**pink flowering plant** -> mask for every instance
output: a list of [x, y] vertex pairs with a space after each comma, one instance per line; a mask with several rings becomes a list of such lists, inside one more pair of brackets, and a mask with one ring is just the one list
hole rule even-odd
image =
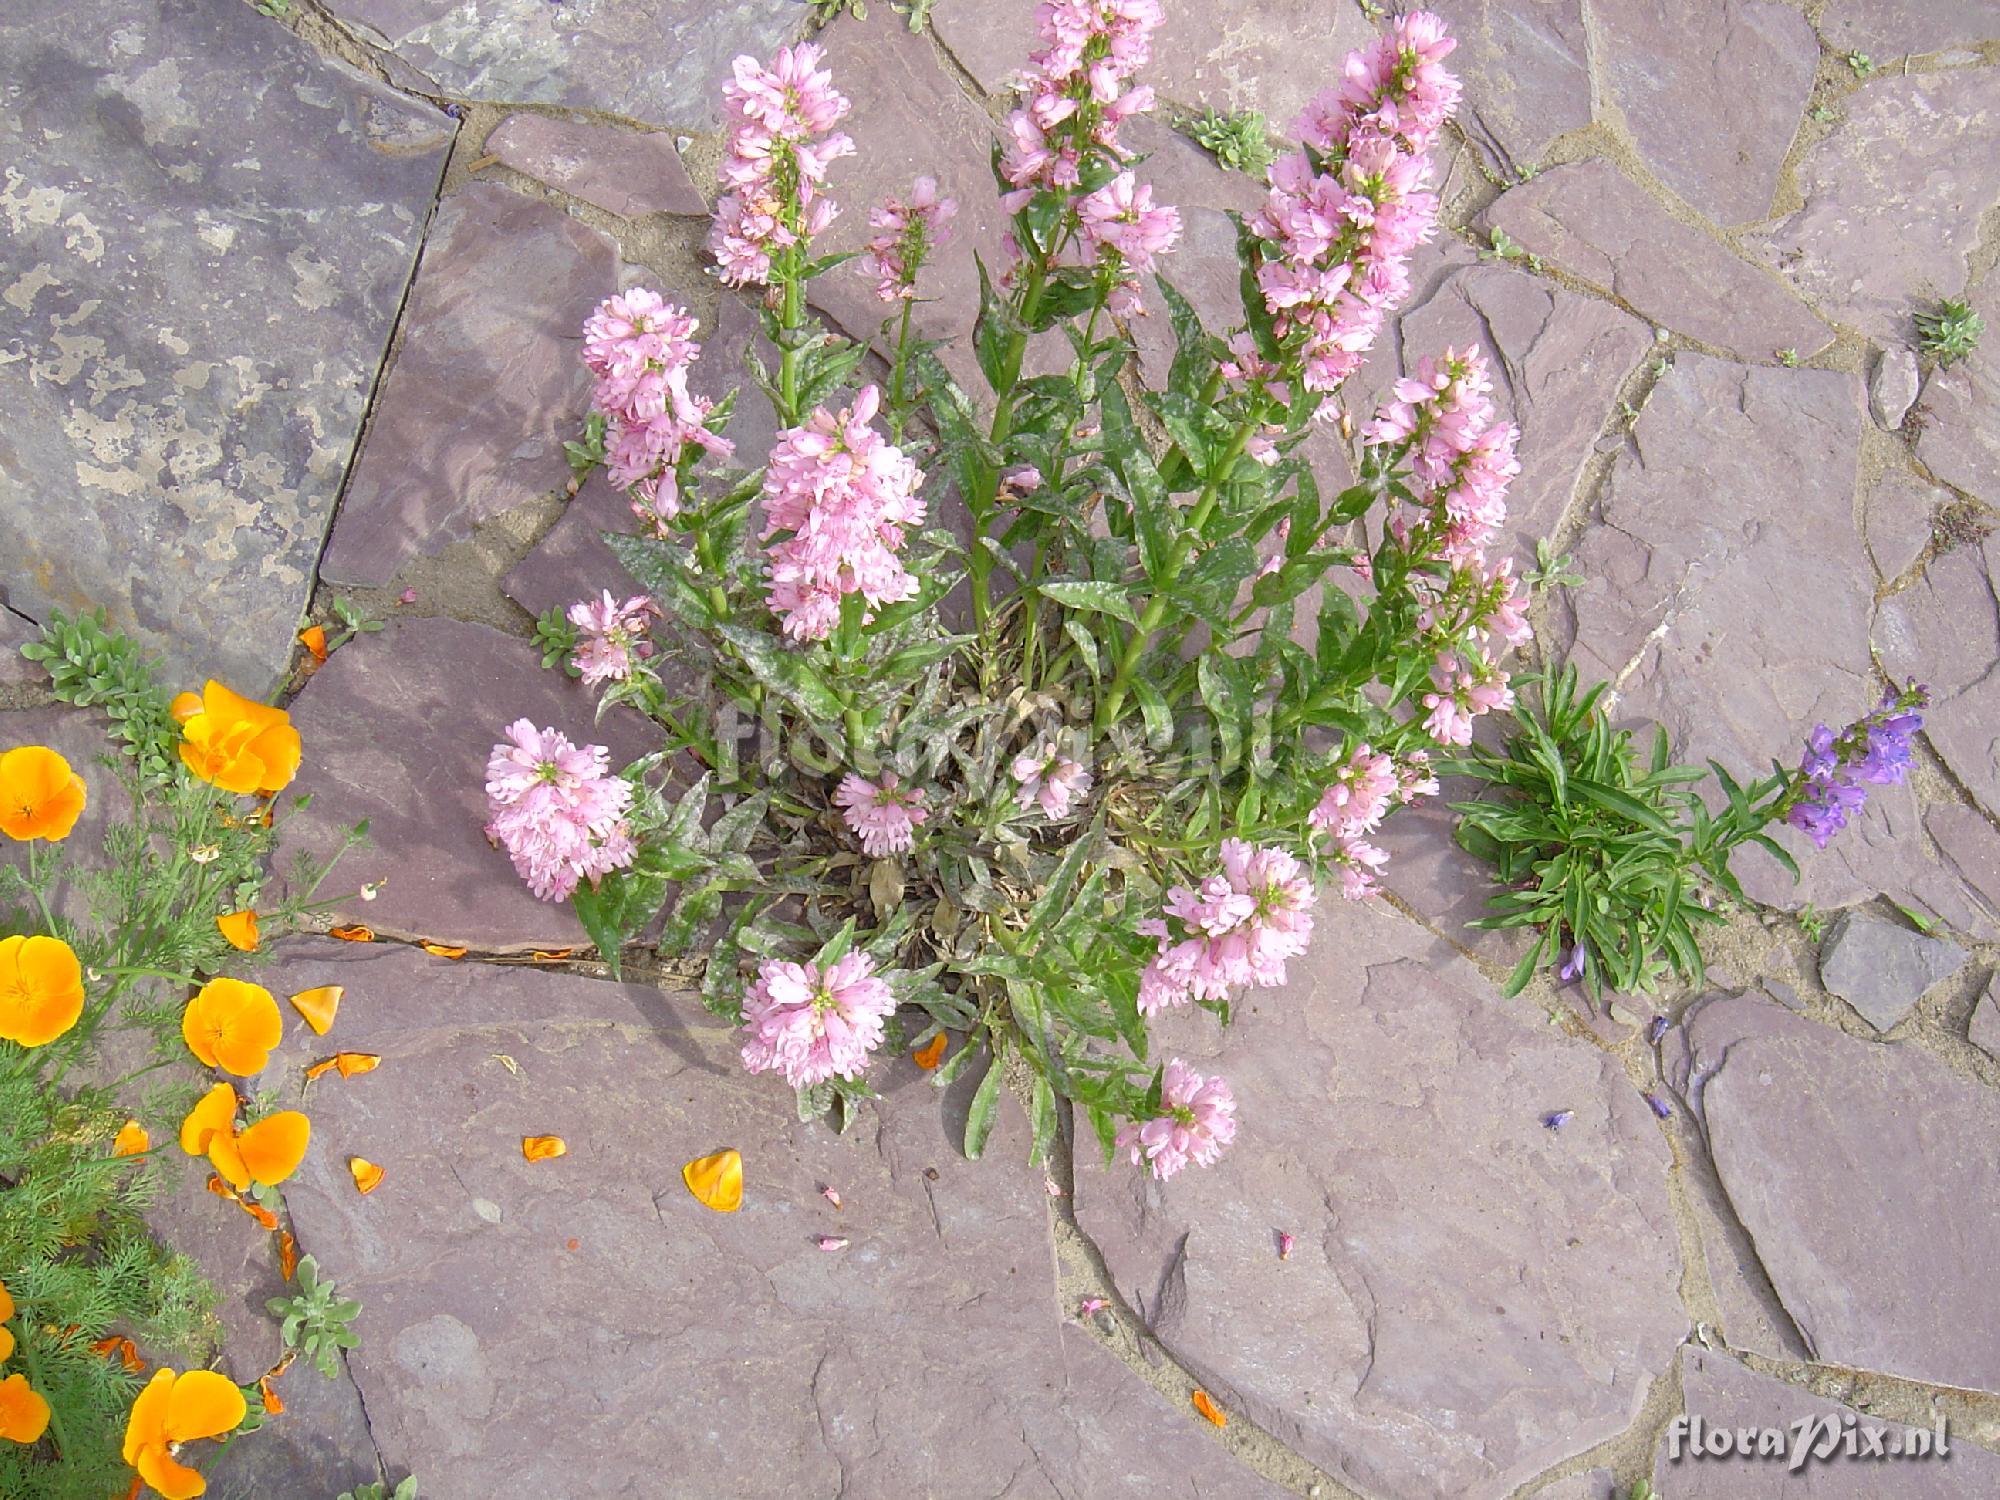
[[[1120, 127], [1154, 102], [1141, 78], [1162, 16], [1157, 0], [1045, 0], [1037, 46], [992, 161], [1009, 234], [974, 250], [982, 296], [966, 348], [980, 385], [965, 389], [909, 317], [957, 211], [929, 178], [873, 210], [860, 263], [818, 249], [834, 219], [848, 105], [811, 44], [735, 63], [712, 248], [720, 281], [757, 296], [777, 366], [749, 361], [783, 428], [769, 454], [731, 452], [727, 410], [690, 393], [700, 331], [686, 309], [643, 289], [609, 299], [583, 333], [597, 394], [582, 463], [629, 495], [638, 529], [608, 539], [635, 582], [575, 605], [551, 649], [601, 692], [601, 712], [639, 710], [662, 727], [662, 749], [620, 773], [552, 728], [515, 724], [489, 768], [493, 834], [539, 895], [570, 899], [609, 963], [643, 936], [669, 951], [706, 943], [705, 1001], [743, 1026], [745, 1066], [783, 1075], [809, 1115], [865, 1099], [873, 1056], [946, 1038], [940, 1084], [983, 1062], [964, 1147], [982, 1150], [1006, 1075], [1027, 1089], [1039, 1153], [1072, 1103], [1104, 1145], [1160, 1177], [1217, 1160], [1236, 1134], [1230, 1086], [1157, 1052], [1148, 1027], [1161, 1010], [1201, 1006], [1223, 1024], [1241, 990], [1278, 986], [1310, 945], [1317, 897], [1370, 898], [1387, 863], [1376, 834], [1396, 810], [1437, 791], [1430, 759], [1513, 699], [1502, 656], [1527, 638], [1525, 589], [1493, 556], [1516, 460], [1479, 353], [1446, 349], [1420, 361], [1378, 409], [1349, 412], [1342, 391], [1409, 287], [1408, 262], [1437, 220], [1428, 154], [1459, 97], [1443, 24], [1421, 12], [1394, 20], [1308, 109], [1258, 211], [1240, 221], [1241, 311], [1211, 330], [1170, 281], [1181, 216], [1160, 199]], [[883, 302], [882, 376], [809, 310], [812, 281], [866, 276]], [[1140, 315], [1165, 316], [1177, 343], [1164, 389], [1143, 388], [1129, 326]], [[1323, 491], [1303, 446], [1316, 431], [1350, 441], [1358, 483]]]

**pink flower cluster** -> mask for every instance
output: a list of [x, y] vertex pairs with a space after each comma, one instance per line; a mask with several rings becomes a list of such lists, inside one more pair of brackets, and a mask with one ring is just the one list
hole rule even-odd
[[586, 321], [583, 331], [583, 360], [595, 378], [592, 403], [606, 418], [606, 468], [612, 484], [631, 493], [635, 514], [660, 530], [679, 513], [684, 463], [702, 450], [727, 459], [734, 445], [706, 427], [714, 404], [688, 390], [688, 373], [702, 346], [692, 340], [699, 324], [684, 308], [669, 304], [658, 294], [642, 287], [607, 298]]
[[824, 50], [815, 44], [803, 43], [782, 49], [768, 68], [749, 56], [737, 56], [724, 95], [728, 139], [718, 177], [726, 193], [718, 205], [709, 240], [724, 282], [731, 285], [768, 284], [774, 272], [773, 260], [825, 231], [839, 210], [821, 191], [829, 164], [855, 150], [851, 138], [832, 129], [849, 111], [849, 101], [832, 87], [830, 72], [817, 69]]
[[909, 851], [914, 845], [914, 829], [928, 818], [923, 788], [903, 788], [895, 771], [884, 772], [879, 785], [851, 772], [846, 775], [834, 793], [833, 801], [843, 809], [844, 820], [860, 840], [865, 853], [874, 859]]
[[634, 596], [621, 603], [606, 589], [599, 599], [580, 601], [570, 606], [566, 617], [579, 634], [569, 660], [585, 684], [593, 687], [607, 680], [623, 681], [631, 677], [637, 662], [651, 655], [653, 646], [647, 635], [649, 619], [660, 617], [660, 608], [647, 596]]
[[1401, 766], [1391, 756], [1375, 751], [1365, 742], [1357, 744], [1335, 772], [1308, 818], [1309, 826], [1330, 838], [1329, 858], [1341, 869], [1343, 898], [1351, 901], [1362, 899], [1376, 891], [1380, 873], [1388, 861], [1388, 853], [1367, 841], [1396, 803], [1406, 804], [1437, 791], [1437, 783], [1429, 774], [1427, 752], [1416, 752]]
[[1013, 760], [1011, 771], [1019, 786], [1016, 796], [1017, 805], [1023, 811], [1038, 805], [1046, 816], [1053, 819], [1066, 815], [1074, 798], [1086, 795], [1094, 781], [1091, 775], [1081, 764], [1061, 753], [1053, 741]]
[[576, 746], [554, 729], [539, 729], [528, 719], [520, 719], [506, 730], [506, 740], [494, 746], [488, 765], [486, 787], [490, 819], [484, 831], [507, 850], [518, 873], [541, 900], [558, 901], [568, 897], [581, 879], [595, 880], [631, 863], [636, 853], [627, 818], [633, 795], [632, 784], [608, 773], [608, 750], [602, 746]]
[[1438, 200], [1425, 187], [1429, 171], [1426, 154], [1458, 102], [1458, 83], [1440, 62], [1455, 46], [1438, 17], [1420, 11], [1398, 18], [1376, 43], [1347, 57], [1343, 84], [1318, 96], [1297, 122], [1303, 148], [1270, 167], [1268, 199], [1251, 223], [1263, 246], [1256, 279], [1279, 337], [1299, 360], [1306, 388], [1331, 392], [1356, 369], [1375, 340], [1386, 312], [1409, 295], [1409, 254], [1434, 232]]
[[1025, 97], [1007, 120], [1000, 173], [1012, 189], [1001, 197], [1007, 213], [1019, 213], [1039, 192], [1050, 191], [1074, 199], [1080, 251], [1116, 276], [1111, 309], [1122, 314], [1138, 311], [1138, 277], [1175, 243], [1182, 227], [1177, 210], [1152, 202], [1151, 190], [1127, 170], [1079, 198], [1086, 166], [1093, 160], [1123, 163], [1131, 156], [1116, 139], [1122, 121], [1153, 107], [1153, 89], [1131, 82], [1150, 59], [1150, 38], [1164, 20], [1159, 0], [1044, 0], [1035, 12], [1040, 42], [1019, 82]]
[[744, 1009], [749, 1038], [740, 1051], [745, 1068], [753, 1073], [779, 1069], [793, 1088], [809, 1087], [836, 1076], [852, 1080], [861, 1074], [884, 1037], [884, 1023], [897, 1005], [888, 983], [874, 974], [872, 962], [864, 953], [849, 953], [821, 970], [817, 965], [774, 960], [759, 965], [758, 978], [746, 994]]
[[860, 264], [864, 272], [877, 278], [876, 295], [882, 301], [892, 303], [914, 299], [918, 274], [931, 252], [951, 242], [951, 222], [957, 211], [956, 199], [939, 196], [935, 179], [924, 175], [916, 179], [908, 203], [893, 196], [869, 213], [869, 222], [879, 232], [870, 240]]
[[896, 602], [914, 595], [918, 583], [899, 561], [907, 527], [922, 525], [926, 506], [917, 491], [923, 477], [912, 461], [870, 426], [880, 406], [880, 392], [872, 385], [861, 390], [852, 407], [834, 414], [817, 407], [805, 423], [780, 433], [764, 478], [765, 541], [770, 545], [768, 606], [781, 617], [785, 635], [795, 640], [825, 640], [839, 621], [842, 596], [858, 593], [873, 607]]
[[1160, 1112], [1147, 1120], [1129, 1122], [1114, 1138], [1115, 1149], [1130, 1150], [1132, 1164], [1149, 1166], [1155, 1179], [1166, 1181], [1187, 1165], [1212, 1166], [1236, 1136], [1235, 1100], [1227, 1082], [1218, 1076], [1205, 1078], [1177, 1058], [1169, 1061], [1162, 1072]]
[[1276, 847], [1255, 847], [1231, 837], [1220, 845], [1222, 869], [1192, 890], [1177, 885], [1168, 891], [1163, 918], [1143, 920], [1139, 932], [1156, 939], [1159, 947], [1141, 977], [1137, 1005], [1144, 1015], [1194, 1000], [1221, 1000], [1234, 985], [1274, 987], [1286, 982], [1285, 962], [1304, 953], [1309, 945], [1315, 889], [1297, 858]]

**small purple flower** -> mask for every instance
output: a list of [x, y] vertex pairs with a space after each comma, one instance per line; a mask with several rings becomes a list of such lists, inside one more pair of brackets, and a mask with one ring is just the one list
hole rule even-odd
[[1541, 1122], [1544, 1127], [1552, 1132], [1558, 1132], [1574, 1118], [1573, 1110], [1564, 1109], [1552, 1112], [1543, 1116]]
[[1579, 942], [1573, 946], [1557, 971], [1559, 980], [1564, 984], [1572, 983], [1580, 979], [1587, 970], [1587, 956], [1584, 946]]
[[1644, 1094], [1645, 1101], [1656, 1116], [1663, 1121], [1671, 1118], [1672, 1111], [1668, 1103], [1659, 1094], [1649, 1091]]
[[1669, 1024], [1667, 1017], [1663, 1015], [1655, 1015], [1649, 1024], [1647, 1030], [1647, 1039], [1649, 1044], [1657, 1046], [1661, 1042], [1668, 1028]]
[[1820, 850], [1864, 808], [1868, 796], [1867, 785], [1900, 785], [1907, 777], [1912, 761], [1911, 741], [1923, 724], [1921, 710], [1928, 705], [1928, 688], [1914, 683], [1886, 694], [1878, 709], [1835, 734], [1824, 724], [1817, 724], [1809, 737], [1799, 768], [1801, 780], [1797, 799], [1785, 813], [1786, 822], [1806, 833]]

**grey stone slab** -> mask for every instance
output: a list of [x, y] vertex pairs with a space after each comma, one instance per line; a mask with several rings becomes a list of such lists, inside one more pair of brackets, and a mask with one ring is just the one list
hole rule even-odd
[[1850, 912], [1842, 917], [1822, 947], [1819, 958], [1820, 981], [1830, 991], [1851, 1003], [1878, 1032], [1889, 1032], [1931, 988], [1957, 971], [1967, 956], [1956, 944], [1889, 922]]
[[1956, 547], [1932, 559], [1917, 583], [1883, 601], [1876, 613], [1872, 635], [1884, 669], [1898, 679], [1914, 678], [1931, 685], [1933, 696], [1924, 735], [1988, 814], [2000, 812], [2000, 677], [1992, 669], [2000, 657], [2000, 601], [1995, 582], [2000, 566], [2000, 536], [1989, 536], [1981, 543]]
[[[502, 579], [502, 591], [533, 615], [589, 597], [608, 587], [616, 594], [631, 588], [631, 580], [601, 537], [605, 531], [630, 532], [638, 528], [627, 497], [615, 490], [601, 472], [590, 477], [535, 548]], [[763, 465], [775, 441], [779, 422], [769, 400], [746, 372], [745, 355], [754, 345], [766, 368], [776, 368], [777, 351], [762, 338], [757, 313], [736, 296], [721, 295], [712, 327], [705, 326], [698, 335], [704, 347], [688, 379], [692, 391], [718, 401], [734, 389], [738, 397], [726, 434], [738, 447], [728, 466], [749, 468]]]
[[510, 167], [618, 216], [637, 217], [657, 213], [703, 216], [709, 206], [694, 184], [670, 134], [590, 124], [526, 111], [509, 115], [486, 140], [485, 149]]
[[381, 1478], [377, 1454], [357, 1387], [345, 1372], [329, 1379], [309, 1363], [298, 1362], [274, 1384], [286, 1411], [270, 1419], [260, 1430], [201, 1460], [200, 1466], [208, 1482], [207, 1500], [275, 1500], [279, 1497], [335, 1497]]
[[[1656, 1454], [1652, 1471], [1655, 1493], [1676, 1500], [1885, 1500], [1974, 1500], [2000, 1488], [2000, 1457], [1953, 1438], [1949, 1458], [1846, 1456], [1841, 1450], [1792, 1471], [1789, 1450], [1783, 1458], [1695, 1455], [1684, 1441], [1677, 1461], [1665, 1439]], [[1686, 1416], [1699, 1417], [1707, 1430], [1780, 1428], [1789, 1444], [1795, 1424], [1805, 1422], [1843, 1437], [1849, 1429], [1874, 1429], [1888, 1443], [1907, 1444], [1909, 1428], [1816, 1396], [1800, 1387], [1754, 1372], [1724, 1353], [1689, 1346], [1681, 1351], [1681, 1376]]]
[[807, 29], [813, 12], [800, 0], [564, 0], [329, 0], [327, 10], [361, 36], [391, 50], [400, 61], [425, 75], [446, 95], [483, 101], [552, 104], [613, 113], [652, 123], [711, 129], [720, 119], [720, 92], [734, 57], [745, 52], [763, 60]]
[[1749, 361], [1770, 362], [1786, 349], [1806, 358], [1830, 344], [1834, 334], [1774, 276], [1738, 259], [1720, 242], [1669, 215], [1606, 159], [1592, 158], [1553, 168], [1504, 193], [1478, 217], [1481, 231], [1500, 230], [1557, 267], [1614, 296], [1644, 316], [1668, 328]]
[[[1208, 1391], [1372, 1500], [1479, 1500], [1503, 1495], [1562, 1460], [1626, 1429], [1687, 1325], [1675, 1292], [1680, 1266], [1664, 1184], [1669, 1153], [1654, 1119], [1612, 1059], [1504, 1000], [1468, 965], [1402, 917], [1328, 901], [1319, 906], [1315, 947], [1286, 988], [1240, 997], [1228, 1031], [1204, 1013], [1172, 1012], [1158, 1028], [1157, 1052], [1227, 1076], [1239, 1104], [1237, 1141], [1218, 1163], [1157, 1184], [1126, 1161], [1079, 1163], [1076, 1210], [1125, 1296]], [[1272, 1242], [1281, 1229], [1297, 1238], [1290, 1260], [1278, 1262]], [[1540, 1123], [1555, 1108], [1575, 1111], [1559, 1134]]]
[[1988, 980], [1969, 1020], [1968, 1039], [2000, 1062], [2000, 972]]
[[1920, 376], [1917, 358], [1908, 348], [1890, 348], [1878, 354], [1871, 365], [1869, 391], [1870, 410], [1879, 425], [1890, 431], [1900, 428], [1918, 393]]
[[1664, 186], [1716, 223], [1726, 225], [1763, 220], [1769, 214], [1781, 164], [1801, 121], [1819, 56], [1818, 39], [1803, 13], [1777, 0], [1715, 0], [1696, 11], [1660, 0], [1593, 0], [1590, 8], [1602, 87], [1621, 115], [1645, 162]]
[[1935, 516], [1954, 499], [1950, 494], [1900, 469], [1889, 469], [1872, 485], [1865, 505], [1864, 526], [1868, 548], [1883, 582], [1899, 579], [1920, 557], [1931, 539]]
[[[1584, 583], [1564, 594], [1556, 628], [1586, 680], [1623, 680], [1616, 712], [1667, 727], [1677, 759], [1698, 766], [1713, 756], [1741, 778], [1755, 777], [1774, 759], [1794, 761], [1815, 721], [1843, 724], [1876, 706], [1867, 635], [1876, 578], [1853, 522], [1853, 495], [1862, 413], [1858, 378], [1832, 372], [1742, 366], [1700, 355], [1681, 354], [1655, 388], [1613, 466], [1598, 519], [1575, 550]], [[1838, 905], [1863, 890], [1893, 889], [1899, 873], [1881, 864], [1880, 849], [1896, 843], [1850, 827], [1823, 855], [1787, 828], [1778, 835], [1808, 869], [1801, 886], [1758, 849], [1742, 853], [1736, 868], [1757, 899]], [[1906, 789], [1883, 789], [1869, 815], [1914, 830], [1916, 805]]]
[[21, 656], [20, 650], [22, 646], [38, 639], [40, 632], [32, 621], [0, 604], [0, 687], [46, 680], [41, 666]]
[[1911, 1045], [1863, 1042], [1750, 995], [1706, 1004], [1689, 1025], [1689, 1043], [1714, 1162], [1735, 1212], [1754, 1240], [1758, 1258], [1815, 1359], [1940, 1384], [1990, 1390], [2000, 1386], [2000, 1316], [1990, 1295], [1986, 1250], [2000, 1226], [2000, 1100]]
[[[274, 983], [341, 982], [347, 989], [335, 1034], [323, 1041], [294, 1026], [279, 1056], [287, 1069], [338, 1045], [383, 1055], [377, 1071], [315, 1094], [316, 1147], [286, 1192], [301, 1235], [365, 1304], [351, 1361], [378, 1443], [440, 1500], [527, 1493], [612, 1493], [898, 1500], [917, 1495], [1276, 1497], [1281, 1492], [1235, 1464], [1204, 1421], [1169, 1404], [1059, 1318], [1042, 1173], [1026, 1165], [1026, 1121], [1007, 1106], [986, 1159], [968, 1163], [955, 1148], [967, 1091], [940, 1095], [905, 1058], [876, 1069], [887, 1098], [844, 1135], [798, 1122], [789, 1090], [741, 1070], [738, 1039], [690, 997], [524, 968], [440, 964], [417, 952], [313, 942], [286, 947]], [[682, 1187], [681, 1163], [727, 1146], [745, 1159], [745, 1204], [733, 1215], [710, 1212]], [[345, 1162], [356, 1153], [385, 1167], [385, 1182], [367, 1198], [355, 1193]], [[520, 1150], [525, 1134], [562, 1135], [567, 1155], [530, 1165]], [[847, 1240], [837, 1252], [818, 1248], [821, 1234]]]
[[1981, 41], [2000, 40], [2000, 0], [1834, 0], [1819, 17], [1819, 30], [1831, 46], [1842, 51], [1861, 50], [1881, 63], [1896, 57], [1966, 47]]
[[226, 0], [145, 0], [113, 8], [18, 0], [0, 16], [0, 71], [10, 82], [0, 121], [0, 407], [9, 415], [0, 453], [0, 505], [11, 545], [0, 565], [0, 597], [26, 615], [103, 606], [185, 678], [217, 675], [252, 696], [266, 693], [283, 673], [349, 452], [401, 300], [453, 129], [450, 119], [322, 58], [291, 33]]
[[1746, 248], [1772, 266], [1823, 315], [1882, 343], [1908, 343], [1913, 337], [1913, 315], [1926, 299], [1958, 293], [1966, 283], [1969, 258], [1978, 244], [1980, 216], [2000, 201], [2000, 80], [1989, 68], [1880, 76], [1841, 101], [1842, 119], [1806, 154], [1795, 173], [1804, 204], [1795, 213], [1746, 239]]
[[579, 358], [582, 324], [597, 303], [617, 288], [617, 252], [607, 238], [548, 203], [489, 184], [473, 184], [441, 203], [405, 314], [398, 351], [373, 405], [366, 436], [320, 566], [323, 577], [342, 583], [378, 586], [388, 583], [406, 562], [467, 538], [478, 523], [562, 486], [569, 472], [561, 444], [577, 432], [588, 406], [589, 378]]
[[657, 736], [632, 714], [617, 714], [595, 724], [591, 695], [559, 671], [544, 670], [532, 645], [484, 626], [443, 619], [413, 619], [345, 645], [309, 682], [290, 710], [305, 745], [305, 760], [292, 792], [312, 794], [312, 805], [283, 822], [274, 868], [284, 877], [302, 852], [324, 859], [360, 819], [368, 818], [370, 845], [345, 857], [321, 895], [355, 892], [366, 882], [386, 880], [387, 886], [373, 903], [345, 895], [332, 910], [341, 922], [358, 922], [383, 933], [493, 949], [565, 946], [586, 941], [569, 905], [538, 901], [486, 837], [485, 767], [492, 746], [518, 717], [561, 730], [575, 743], [607, 744], [614, 769], [657, 747]]
[[1533, 1493], [1532, 1500], [1618, 1500], [1613, 1470], [1595, 1468], [1557, 1481]]
[[1458, 122], [1502, 175], [1538, 165], [1555, 138], [1590, 123], [1592, 116], [1591, 47], [1582, 0], [1437, 0], [1433, 3], [1399, 0], [1396, 11], [1430, 10], [1446, 19], [1459, 43], [1447, 65], [1460, 76], [1465, 91]]
[[1951, 896], [1932, 903], [1940, 916], [1955, 929], [1983, 941], [2000, 937], [2000, 832], [1975, 808], [1945, 803], [1928, 810], [1923, 826], [1937, 847], [1942, 866], [1958, 884]]
[[[1929, 370], [1918, 400], [1917, 453], [1934, 476], [1996, 507], [2000, 507], [2000, 276], [1989, 274], [1968, 291], [1965, 299], [1981, 317], [1987, 331], [1969, 357]], [[1930, 311], [1931, 299], [1925, 298], [1922, 310]]]

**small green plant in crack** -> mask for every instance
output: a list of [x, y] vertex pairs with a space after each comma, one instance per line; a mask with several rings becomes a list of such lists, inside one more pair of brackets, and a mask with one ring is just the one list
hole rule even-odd
[[256, 8], [259, 13], [268, 17], [282, 19], [288, 17], [291, 9], [291, 0], [256, 0]]
[[1541, 591], [1553, 588], [1567, 589], [1584, 582], [1583, 576], [1573, 570], [1573, 558], [1568, 554], [1556, 554], [1547, 538], [1537, 539], [1534, 563], [1523, 576], [1523, 580], [1532, 590]]
[[1503, 230], [1496, 227], [1490, 231], [1488, 247], [1479, 250], [1480, 259], [1503, 261], [1520, 260], [1532, 271], [1539, 273], [1543, 268], [1541, 258], [1513, 239]]
[[592, 412], [585, 421], [583, 440], [565, 442], [564, 449], [574, 485], [580, 486], [594, 470], [604, 464], [606, 457], [607, 416], [601, 412]]
[[1664, 1500], [1661, 1496], [1656, 1492], [1648, 1479], [1640, 1478], [1625, 1494], [1622, 1500]]
[[1863, 52], [1856, 50], [1846, 54], [1844, 60], [1856, 78], [1865, 80], [1875, 72], [1876, 64], [1872, 57]]
[[920, 33], [929, 22], [931, 12], [935, 7], [937, 0], [908, 0], [908, 3], [896, 3], [892, 0], [892, 10], [906, 18], [909, 30], [913, 33]]
[[1805, 902], [1796, 914], [1797, 921], [1808, 939], [1816, 943], [1822, 939], [1826, 930], [1826, 919], [1824, 914], [1818, 911], [1814, 902]]
[[420, 1500], [416, 1477], [410, 1476], [398, 1483], [392, 1490], [383, 1482], [372, 1482], [342, 1493], [336, 1500]]
[[1934, 308], [1915, 315], [1920, 351], [1935, 360], [1940, 368], [1946, 368], [1972, 354], [1984, 330], [1982, 319], [1969, 303], [1961, 299], [1941, 299]]
[[532, 644], [542, 653], [542, 666], [546, 669], [561, 667], [571, 676], [580, 675], [568, 662], [578, 643], [578, 630], [568, 619], [562, 606], [552, 606], [537, 618], [531, 637]]
[[352, 601], [336, 596], [329, 605], [340, 628], [327, 640], [325, 649], [330, 653], [362, 633], [380, 633], [385, 627], [385, 622], [369, 615]]
[[1776, 357], [1781, 366], [1788, 368], [1797, 368], [1800, 363], [1800, 358], [1796, 348], [1787, 348], [1776, 351]]
[[810, 0], [816, 21], [821, 25], [827, 25], [842, 14], [851, 14], [858, 20], [865, 20], [867, 16], [867, 0]]
[[133, 639], [109, 627], [102, 610], [71, 617], [52, 609], [40, 639], [23, 646], [20, 655], [43, 666], [50, 673], [50, 689], [59, 701], [77, 707], [103, 709], [145, 783], [154, 784], [167, 779], [181, 734], [170, 712], [170, 697], [158, 683], [153, 666]]
[[1275, 158], [1265, 116], [1256, 110], [1223, 115], [1210, 107], [1200, 117], [1191, 117], [1182, 124], [1184, 131], [1226, 168], [1254, 176], [1260, 176]]
[[297, 1296], [270, 1299], [266, 1305], [270, 1314], [281, 1319], [280, 1333], [285, 1347], [312, 1362], [327, 1378], [338, 1376], [342, 1352], [357, 1346], [359, 1340], [350, 1325], [362, 1308], [357, 1300], [340, 1298], [332, 1279], [322, 1277], [315, 1259], [310, 1254], [299, 1261], [296, 1274]]
[[1939, 552], [1944, 553], [1979, 544], [1992, 534], [1994, 527], [1987, 515], [1969, 501], [1957, 501], [1938, 511], [1933, 523], [1933, 537]]
[[1831, 125], [1838, 122], [1842, 117], [1840, 111], [1829, 105], [1820, 105], [1810, 111], [1810, 118], [1816, 123], [1823, 125]]

